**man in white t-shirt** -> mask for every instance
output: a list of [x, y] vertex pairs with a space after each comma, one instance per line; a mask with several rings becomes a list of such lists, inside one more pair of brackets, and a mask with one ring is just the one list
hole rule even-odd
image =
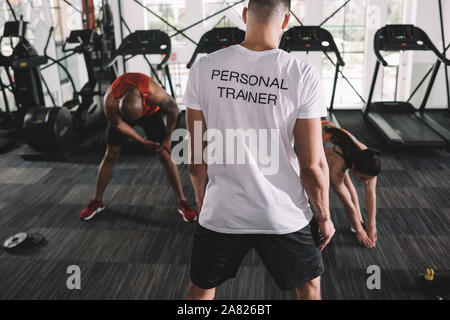
[[[243, 44], [224, 49], [199, 59], [191, 71], [184, 100], [187, 109], [187, 119], [191, 140], [190, 173], [200, 213], [199, 224], [195, 234], [191, 265], [191, 283], [188, 294], [189, 299], [214, 299], [217, 287], [235, 276], [244, 258], [251, 249], [255, 249], [282, 291], [297, 289], [298, 299], [321, 299], [320, 278], [324, 271], [321, 251], [328, 245], [335, 231], [329, 212], [329, 173], [322, 142], [321, 117], [326, 116], [326, 105], [320, 76], [313, 68], [278, 48], [281, 37], [289, 22], [290, 0], [250, 0], [242, 15], [248, 30]], [[317, 221], [313, 216], [309, 201], [317, 214]]]

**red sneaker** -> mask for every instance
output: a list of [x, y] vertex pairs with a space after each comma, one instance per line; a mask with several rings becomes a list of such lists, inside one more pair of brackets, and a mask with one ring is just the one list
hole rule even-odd
[[180, 203], [179, 206], [178, 212], [183, 216], [183, 220], [186, 222], [190, 223], [191, 222], [195, 222], [197, 219], [197, 215], [195, 211], [192, 207], [190, 203], [188, 201], [184, 201]]
[[101, 212], [106, 209], [105, 205], [100, 201], [95, 200], [91, 200], [86, 208], [81, 212], [80, 219], [86, 221], [90, 220], [97, 214]]

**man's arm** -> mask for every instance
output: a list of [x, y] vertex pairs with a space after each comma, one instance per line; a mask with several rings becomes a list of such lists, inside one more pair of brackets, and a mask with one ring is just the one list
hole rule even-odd
[[129, 125], [123, 120], [120, 114], [119, 107], [116, 102], [108, 92], [105, 98], [104, 109], [105, 115], [109, 123], [113, 127], [121, 133], [149, 147], [154, 147], [159, 145], [159, 144], [149, 141], [145, 139], [141, 136]]
[[376, 206], [377, 197], [376, 190], [377, 178], [369, 180], [365, 186], [365, 197], [366, 209], [368, 217], [368, 221], [367, 232], [369, 236], [374, 243], [376, 242], [378, 237], [377, 234], [377, 227], [376, 218], [377, 204]]
[[204, 151], [206, 149], [207, 143], [203, 139], [204, 134], [206, 131], [206, 123], [202, 111], [193, 110], [188, 108], [187, 111], [187, 125], [190, 136], [189, 167], [189, 171], [195, 194], [197, 204], [199, 212], [201, 212], [205, 195], [208, 180], [207, 165], [203, 157]]
[[158, 106], [168, 113], [167, 119], [167, 136], [169, 140], [172, 134], [176, 127], [178, 120], [179, 113], [179, 109], [175, 100], [163, 89], [159, 83], [152, 79], [150, 81], [150, 90], [151, 94], [150, 99], [150, 103]]
[[319, 227], [323, 237], [319, 247], [322, 251], [328, 245], [335, 233], [335, 229], [330, 217], [329, 198], [329, 170], [323, 147], [322, 138], [322, 128], [320, 119], [312, 119], [302, 120], [298, 119], [295, 128], [295, 140], [301, 172], [301, 178], [311, 202], [318, 216]]

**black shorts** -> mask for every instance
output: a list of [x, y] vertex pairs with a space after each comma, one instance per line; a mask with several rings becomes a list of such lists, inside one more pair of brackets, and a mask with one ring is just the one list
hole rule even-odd
[[[147, 139], [154, 142], [161, 142], [165, 140], [167, 136], [166, 132], [166, 126], [160, 112], [158, 112], [148, 117], [141, 118], [136, 121], [127, 124], [133, 127], [136, 126], [140, 126], [144, 131]], [[127, 144], [129, 138], [121, 133], [109, 124], [106, 131], [106, 144], [112, 146], [123, 146]]]
[[201, 288], [206, 290], [218, 287], [226, 281], [235, 277], [244, 258], [251, 249], [255, 249], [257, 253], [281, 290], [293, 290], [315, 279], [323, 274], [324, 266], [321, 253], [318, 247], [319, 236], [317, 223], [314, 219], [311, 224], [296, 233], [284, 235], [244, 235], [224, 234], [211, 231], [198, 225], [195, 235], [191, 264], [191, 282]]

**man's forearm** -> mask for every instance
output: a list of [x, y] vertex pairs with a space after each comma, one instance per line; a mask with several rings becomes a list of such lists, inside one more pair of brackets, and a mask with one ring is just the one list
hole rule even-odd
[[168, 113], [167, 118], [167, 132], [166, 132], [168, 137], [170, 137], [175, 129], [177, 125], [179, 114], [179, 109], [177, 104], [171, 97], [163, 107], [164, 110], [167, 110]]
[[168, 114], [167, 119], [167, 136], [170, 137], [175, 129], [177, 125], [179, 113], [177, 108], [177, 111], [174, 111]]
[[121, 122], [117, 125], [113, 125], [114, 128], [124, 135], [133, 139], [141, 143], [146, 140], [141, 136], [129, 125], [125, 122]]
[[325, 221], [330, 219], [329, 196], [329, 170], [327, 165], [324, 163], [319, 166], [308, 168], [303, 168], [301, 172], [301, 177], [307, 193], [310, 200], [314, 208], [319, 220], [323, 220]]
[[191, 180], [194, 190], [197, 204], [200, 210], [204, 200], [207, 184], [208, 183], [207, 166], [206, 164], [201, 164], [197, 165], [192, 163], [189, 167], [189, 171]]

